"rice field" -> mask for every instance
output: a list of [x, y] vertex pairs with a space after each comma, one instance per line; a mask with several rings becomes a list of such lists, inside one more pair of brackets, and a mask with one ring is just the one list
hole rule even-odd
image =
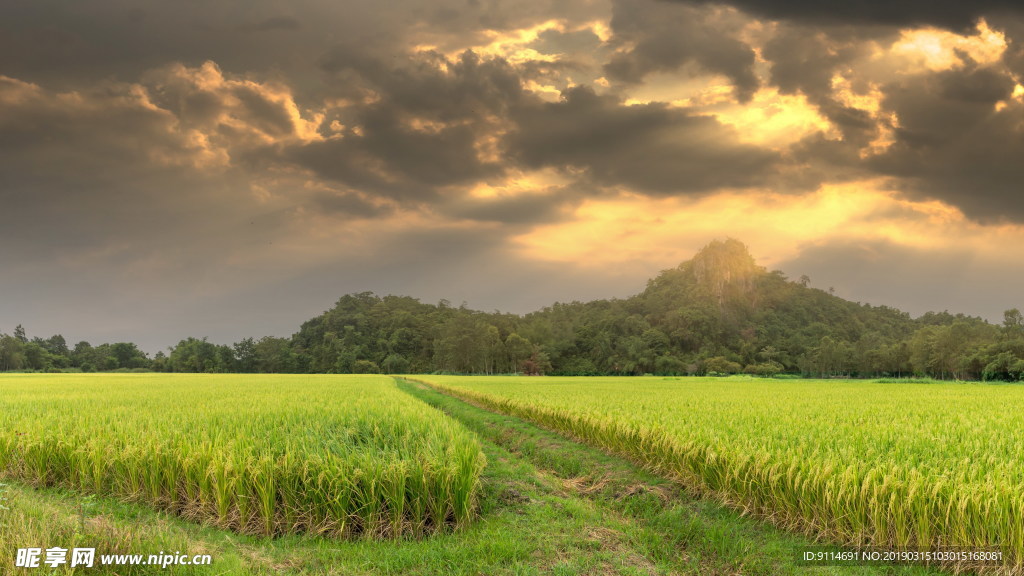
[[576, 378], [427, 376], [420, 380], [490, 409], [520, 417], [628, 457], [657, 472], [676, 478], [693, 488], [805, 532], [848, 545], [927, 549], [963, 547], [973, 550], [999, 548], [1010, 573], [1021, 573], [1024, 556], [1024, 386], [948, 383], [896, 384], [861, 381], [698, 378]]
[[67, 374], [63, 375], [0, 375], [0, 478], [136, 500], [196, 520], [247, 533], [275, 534], [311, 532], [341, 537], [393, 538], [424, 534], [467, 522], [472, 516], [485, 459], [478, 441], [456, 422], [396, 389], [392, 378], [379, 376]]

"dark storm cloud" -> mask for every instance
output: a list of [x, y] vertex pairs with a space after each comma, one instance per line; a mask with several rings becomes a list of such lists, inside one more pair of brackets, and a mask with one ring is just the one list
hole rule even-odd
[[336, 112], [346, 130], [325, 140], [284, 147], [278, 160], [294, 163], [332, 180], [389, 197], [421, 202], [438, 202], [444, 188], [502, 175], [509, 166], [529, 170], [552, 167], [568, 171], [582, 171], [585, 181], [596, 186], [630, 186], [641, 192], [659, 195], [710, 191], [716, 188], [754, 186], [773, 174], [780, 159], [776, 153], [740, 143], [735, 132], [709, 116], [699, 116], [661, 104], [626, 106], [617, 96], [600, 96], [587, 87], [566, 89], [560, 102], [546, 102], [523, 89], [524, 77], [532, 73], [498, 58], [482, 58], [468, 51], [453, 61], [436, 54], [424, 54], [404, 60], [383, 61], [354, 48], [337, 49], [320, 63], [334, 78], [341, 96], [364, 103]]
[[740, 143], [734, 131], [708, 116], [700, 116], [659, 104], [627, 106], [615, 96], [600, 96], [585, 86], [565, 90], [560, 102], [549, 103], [522, 88], [534, 69], [514, 66], [500, 58], [482, 58], [468, 51], [455, 60], [428, 53], [404, 59], [383, 60], [353, 47], [335, 49], [320, 64], [332, 77], [340, 96], [363, 103], [336, 112], [345, 131], [328, 139], [284, 148], [279, 159], [297, 164], [322, 177], [390, 197], [422, 202], [438, 202], [443, 188], [500, 176], [510, 166], [528, 170], [552, 167], [569, 171], [581, 170], [586, 181], [595, 186], [630, 186], [642, 192], [660, 195], [711, 191], [716, 188], [754, 186], [773, 173], [780, 158], [776, 153]]
[[531, 43], [532, 47], [545, 54], [557, 54], [561, 57], [572, 59], [589, 56], [601, 48], [602, 41], [590, 28], [576, 30], [562, 31], [555, 29], [545, 30], [538, 35], [537, 40]]
[[38, 205], [41, 199], [89, 202], [87, 195], [102, 190], [103, 186], [147, 173], [171, 169], [181, 163], [188, 163], [195, 151], [192, 144], [174, 130], [175, 120], [172, 115], [148, 106], [144, 95], [130, 85], [109, 84], [73, 93], [53, 93], [35, 85], [0, 76], [0, 164], [4, 187], [0, 191], [10, 203], [1, 214], [12, 218], [18, 209]]
[[502, 31], [532, 25], [551, 18], [593, 18], [593, 0], [490, 0], [478, 2], [463, 0], [394, 0], [386, 3], [297, 0], [283, 4], [277, 0], [226, 0], [167, 2], [156, 0], [91, 0], [87, 2], [67, 2], [63, 0], [0, 1], [0, 74], [63, 88], [110, 77], [131, 82], [145, 71], [177, 61], [193, 67], [211, 59], [226, 70], [238, 72], [272, 72], [288, 78], [304, 98], [319, 89], [318, 57], [340, 44], [352, 44], [382, 56], [402, 54], [418, 43], [436, 44], [447, 50], [484, 41], [488, 30]]
[[1000, 29], [1005, 32], [1008, 42], [1007, 49], [1003, 59], [1007, 66], [1019, 76], [1024, 76], [1024, 16], [1003, 19], [996, 22]]
[[387, 60], [369, 55], [358, 47], [347, 46], [335, 49], [321, 60], [321, 67], [335, 78], [338, 89], [370, 90], [381, 98], [381, 104], [372, 104], [366, 108], [372, 113], [381, 106], [392, 106], [395, 112], [414, 115], [444, 122], [474, 120], [486, 115], [500, 115], [525, 97], [518, 72], [503, 59], [495, 58], [484, 59], [468, 50], [452, 61], [437, 53], [426, 53]]
[[[860, 82], [852, 72], [858, 61], [870, 55], [871, 45], [864, 41], [870, 39], [885, 43], [898, 37], [896, 31], [865, 27], [844, 27], [829, 29], [818, 29], [804, 25], [782, 24], [764, 47], [763, 56], [770, 64], [771, 82], [784, 94], [803, 94], [817, 107], [821, 114], [842, 132], [844, 142], [852, 148], [862, 147], [877, 135], [877, 123], [866, 111], [850, 107], [835, 99], [832, 81], [838, 71], [854, 77], [853, 82]], [[859, 92], [866, 92], [867, 85], [856, 84], [852, 87]]]
[[725, 75], [733, 82], [738, 100], [746, 103], [761, 84], [754, 71], [755, 55], [751, 47], [733, 37], [740, 19], [734, 15], [683, 5], [660, 2], [637, 3], [626, 0], [614, 0], [611, 24], [614, 35], [613, 44], [626, 44], [627, 48], [613, 56], [604, 66], [605, 73], [611, 79], [633, 84], [641, 82], [650, 73], [674, 71], [689, 63], [695, 64], [705, 71]]
[[[343, 137], [295, 146], [279, 151], [275, 149], [267, 150], [268, 155], [255, 154], [246, 160], [253, 164], [277, 163], [283, 167], [298, 166], [311, 170], [315, 177], [336, 181], [354, 189], [364, 190], [382, 196], [418, 202], [428, 202], [436, 199], [437, 193], [432, 187], [424, 183], [410, 181], [406, 178], [399, 179], [390, 172], [392, 163], [387, 159], [380, 159], [365, 149], [359, 136], [350, 133]], [[443, 149], [433, 149], [432, 157], [443, 157]], [[448, 156], [458, 163], [458, 156]], [[408, 149], [412, 144], [407, 141], [405, 145]]]
[[[302, 61], [293, 58], [296, 50], [311, 50], [321, 30], [311, 31], [311, 35], [291, 34], [253, 34], [242, 28], [285, 23], [273, 2], [259, 0], [248, 2], [164, 2], [118, 0], [101, 0], [85, 3], [69, 3], [56, 0], [41, 0], [30, 2], [7, 2], [0, 11], [0, 73], [61, 88], [105, 78], [133, 81], [146, 70], [177, 61], [196, 66], [209, 59], [232, 69], [296, 68]], [[349, 24], [325, 8], [316, 10], [320, 22], [333, 21], [341, 33]]]
[[[253, 204], [249, 178], [224, 165], [225, 156], [187, 122], [170, 111], [155, 105], [144, 85], [101, 82], [74, 92], [57, 92], [16, 80], [0, 78], [0, 235], [0, 266], [11, 271], [23, 263], [43, 262], [68, 274], [70, 285], [101, 279], [134, 287], [141, 281], [154, 296], [166, 288], [190, 291], [177, 284], [190, 274], [199, 275], [224, 265], [226, 255], [280, 229], [280, 223], [264, 217], [258, 229], [245, 224], [271, 209]], [[33, 276], [5, 275], [3, 293], [24, 293]], [[164, 274], [175, 281], [147, 285]], [[22, 291], [7, 290], [14, 282]], [[199, 280], [187, 286], [203, 285]]]
[[[960, 31], [972, 29], [978, 18], [986, 15], [1022, 11], [1022, 6], [1018, 0], [977, 0], [973, 1], [951, 0], [860, 0], [836, 2], [824, 2], [817, 0], [730, 0], [724, 3], [741, 9], [755, 15], [776, 20], [791, 20], [815, 24], [829, 24], [883, 25], [899, 27], [929, 25]], [[700, 5], [719, 4], [719, 0], [672, 0], [679, 3]]]
[[287, 148], [282, 154], [283, 159], [313, 171], [317, 175], [387, 196], [426, 200], [436, 197], [437, 188], [467, 183], [501, 174], [504, 168], [498, 161], [482, 157], [480, 147], [511, 109], [527, 98], [516, 71], [502, 59], [481, 59], [468, 51], [454, 62], [437, 55], [426, 55], [388, 66], [385, 62], [350, 49], [338, 49], [322, 62], [323, 67], [336, 78], [342, 78], [341, 94], [370, 102], [337, 112], [340, 120], [347, 127], [342, 133], [325, 140]]
[[1005, 109], [996, 112], [995, 104], [1010, 97], [1015, 81], [999, 70], [972, 66], [899, 81], [885, 87], [884, 108], [898, 114], [899, 124], [895, 132], [896, 141], [886, 152], [872, 159], [868, 166], [881, 173], [903, 178], [906, 189], [916, 196], [938, 198], [962, 209], [967, 216], [984, 221], [1013, 220], [1019, 222], [1024, 221], [1021, 183], [1024, 179], [1024, 138], [1020, 128], [1024, 106], [1011, 99]]
[[[1006, 23], [1011, 45], [1005, 63], [978, 64], [965, 51], [954, 52], [960, 61], [944, 72], [917, 68], [910, 73], [892, 71], [876, 61], [871, 42], [885, 48], [900, 39], [900, 31], [871, 23], [860, 26], [816, 26], [806, 21], [781, 23], [762, 51], [771, 69], [771, 83], [787, 94], [803, 94], [842, 135], [837, 141], [820, 134], [809, 136], [789, 150], [792, 160], [807, 167], [802, 177], [838, 181], [875, 176], [894, 177], [890, 184], [916, 198], [940, 199], [963, 210], [968, 217], [981, 221], [1007, 220], [1024, 221], [1024, 207], [1019, 200], [1019, 183], [1024, 175], [1019, 159], [1024, 152], [1019, 131], [1020, 103], [1010, 98], [1016, 81], [1007, 66], [1014, 66], [1013, 33], [1021, 18], [1004, 18], [988, 22], [995, 29]], [[876, 89], [882, 93], [881, 110], [876, 114], [847, 105], [839, 96], [833, 79], [843, 76], [853, 92], [864, 94]], [[887, 131], [895, 142], [883, 151], [864, 152]], [[1006, 107], [997, 112], [995, 105], [1003, 100]]]
[[589, 88], [579, 87], [568, 91], [563, 101], [524, 108], [513, 116], [516, 128], [508, 139], [509, 152], [516, 161], [528, 168], [554, 167], [569, 170], [584, 170], [591, 181], [598, 185], [624, 185], [655, 195], [706, 192], [723, 187], [756, 186], [773, 173], [778, 157], [775, 153], [756, 147], [739, 143], [733, 131], [710, 117], [698, 116], [660, 104], [625, 106], [614, 97], [597, 95]]

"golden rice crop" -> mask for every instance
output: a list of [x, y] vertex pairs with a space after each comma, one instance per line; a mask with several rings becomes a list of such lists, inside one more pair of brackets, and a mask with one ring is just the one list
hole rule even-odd
[[705, 378], [543, 378], [430, 376], [424, 380], [446, 391], [496, 410], [527, 419], [629, 457], [654, 470], [672, 476], [733, 503], [819, 535], [850, 545], [934, 549], [940, 547], [999, 548], [1012, 571], [1021, 571], [1024, 560], [1024, 387], [974, 384], [891, 384], [860, 381], [794, 381]]
[[8, 375], [0, 376], [0, 475], [39, 485], [55, 485], [147, 502], [182, 515], [244, 532], [270, 534], [307, 531], [343, 536], [392, 537], [421, 534], [468, 521], [472, 514], [484, 457], [477, 440], [454, 421], [396, 389], [392, 378], [377, 376], [185, 375]]

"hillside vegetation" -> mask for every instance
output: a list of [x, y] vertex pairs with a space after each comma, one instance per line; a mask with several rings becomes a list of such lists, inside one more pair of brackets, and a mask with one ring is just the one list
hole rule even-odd
[[944, 379], [1019, 380], [1024, 372], [1024, 316], [1016, 309], [1006, 311], [1002, 326], [961, 314], [929, 313], [917, 318], [893, 308], [851, 302], [810, 286], [806, 277], [794, 282], [781, 273], [758, 267], [744, 244], [732, 239], [712, 242], [691, 259], [650, 279], [643, 291], [629, 298], [555, 304], [527, 315], [477, 311], [443, 301], [432, 305], [407, 296], [380, 296], [367, 292], [342, 296], [332, 308], [305, 322], [291, 338], [247, 338], [233, 345], [215, 344], [199, 338], [186, 338], [165, 353], [149, 358], [130, 342], [94, 346], [82, 341], [71, 349], [61, 336], [28, 339], [20, 325], [12, 335], [0, 335], [0, 370], [80, 369], [84, 371], [126, 369], [191, 372], [344, 373], [500, 373], [590, 375], [773, 374], [786, 373], [818, 377], [904, 377], [913, 375]]

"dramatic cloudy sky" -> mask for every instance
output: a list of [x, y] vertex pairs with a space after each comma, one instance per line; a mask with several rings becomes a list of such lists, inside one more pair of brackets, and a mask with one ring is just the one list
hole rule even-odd
[[697, 1], [591, 0], [322, 0], [272, 1], [13, 0], [0, 3], [0, 333], [23, 323], [31, 337], [62, 333], [71, 341], [135, 341], [152, 353], [192, 334], [228, 344], [245, 336], [288, 335], [346, 293], [369, 290], [522, 313], [553, 302], [633, 295], [659, 270], [676, 265], [712, 239], [732, 236], [748, 244], [760, 263], [857, 301], [896, 306], [916, 314], [945, 309], [998, 319], [1003, 309], [1024, 306], [1024, 9], [1015, 1], [862, 0], [850, 2], [736, 0], [731, 4]]

